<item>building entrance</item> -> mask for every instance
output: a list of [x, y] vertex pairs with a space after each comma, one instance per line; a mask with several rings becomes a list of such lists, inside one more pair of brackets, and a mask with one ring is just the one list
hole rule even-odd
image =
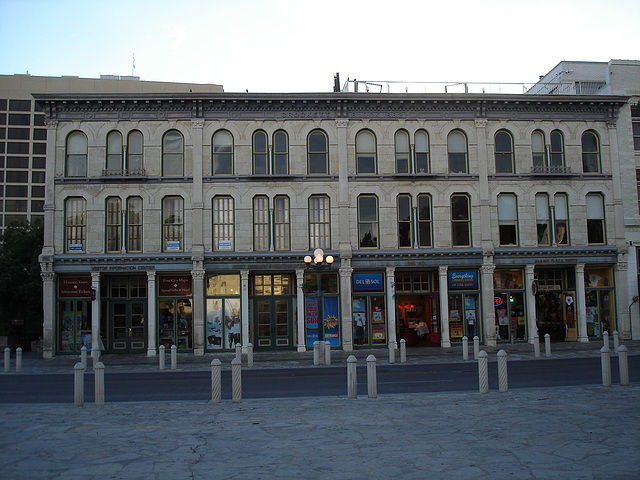
[[112, 340], [111, 349], [112, 353], [142, 353], [146, 351], [147, 343], [147, 331], [145, 319], [146, 317], [146, 302], [137, 300], [133, 301], [127, 301], [120, 300], [116, 301], [112, 301], [109, 309], [110, 313], [110, 336]]
[[404, 339], [407, 346], [439, 346], [439, 334], [437, 308], [437, 299], [435, 295], [409, 295], [409, 296], [398, 296], [397, 314], [399, 329], [399, 339]]
[[254, 301], [255, 309], [255, 317], [257, 321], [257, 347], [267, 349], [288, 348], [292, 348], [292, 327], [290, 319], [292, 318], [290, 301], [287, 299], [260, 299]]

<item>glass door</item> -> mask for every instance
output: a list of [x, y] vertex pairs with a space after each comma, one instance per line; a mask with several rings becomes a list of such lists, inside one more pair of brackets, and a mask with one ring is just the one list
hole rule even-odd
[[257, 321], [257, 347], [266, 349], [289, 348], [292, 346], [292, 333], [290, 300], [286, 299], [260, 299], [254, 301], [255, 309], [255, 317]]
[[146, 349], [146, 345], [145, 302], [141, 301], [113, 301], [110, 308], [111, 316], [110, 322], [111, 326], [111, 335], [112, 341], [111, 350], [118, 353], [143, 353]]

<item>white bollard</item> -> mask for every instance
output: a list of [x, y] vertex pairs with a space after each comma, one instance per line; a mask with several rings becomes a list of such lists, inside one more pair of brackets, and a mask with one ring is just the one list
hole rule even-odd
[[16, 350], [16, 373], [18, 373], [22, 372], [22, 348], [18, 347]]
[[619, 340], [619, 335], [617, 330], [615, 331], [614, 331], [612, 335], [613, 337], [614, 349], [614, 353], [618, 354], [619, 345], [620, 347]]
[[159, 363], [159, 369], [161, 370], [165, 370], [165, 364], [166, 360], [165, 355], [165, 347], [164, 345], [160, 345], [158, 349]]
[[320, 350], [319, 352], [320, 345], [319, 341], [314, 341], [313, 346], [313, 362], [314, 366], [318, 366], [320, 363]]
[[376, 362], [376, 357], [373, 355], [369, 355], [366, 360], [367, 362], [367, 374], [368, 394], [368, 398], [377, 398], [377, 385]]
[[87, 348], [88, 347], [84, 346], [81, 348], [81, 352], [80, 359], [81, 363], [85, 366], [86, 369], [87, 365]]
[[351, 355], [347, 359], [347, 384], [348, 398], [354, 399], [357, 398], [357, 360], [355, 356]]
[[605, 387], [611, 387], [611, 375], [610, 354], [610, 350], [607, 346], [603, 346], [600, 351], [601, 353], [601, 359], [602, 381], [602, 385]]
[[91, 353], [92, 360], [94, 368], [95, 368], [95, 364], [100, 361], [101, 351], [100, 352], [99, 348], [92, 348]]
[[505, 350], [501, 350], [497, 353], [498, 361], [499, 390], [501, 392], [508, 392], [508, 377], [507, 358], [507, 354]]
[[400, 343], [400, 353], [401, 363], [406, 363], [407, 358], [406, 345], [406, 340], [401, 338]]
[[550, 357], [551, 355], [551, 351], [550, 334], [548, 333], [546, 333], [544, 337], [545, 339], [545, 355], [546, 357]]
[[610, 348], [609, 341], [609, 335], [608, 331], [604, 331], [602, 336], [603, 338], [603, 346], [607, 347], [608, 350]]
[[242, 399], [242, 386], [241, 373], [242, 363], [240, 359], [234, 358], [231, 363], [232, 369], [232, 403], [240, 403]]
[[95, 406], [103, 406], [105, 397], [104, 374], [104, 365], [102, 362], [98, 362], [94, 365], [95, 379], [94, 391], [95, 393]]
[[390, 364], [394, 364], [395, 362], [395, 343], [393, 342], [389, 342], [388, 346], [389, 358], [389, 362]]
[[252, 343], [248, 343], [247, 348], [247, 365], [249, 368], [253, 367], [254, 363], [253, 350], [253, 345]]
[[221, 361], [218, 359], [213, 359], [211, 362], [211, 399], [212, 403], [221, 403]]
[[74, 365], [74, 406], [84, 406], [84, 376], [85, 368], [80, 361]]
[[11, 359], [10, 348], [6, 347], [4, 351], [4, 372], [7, 373], [10, 371], [10, 365]]
[[483, 350], [478, 353], [478, 364], [479, 386], [479, 393], [489, 393], [488, 372], [488, 354]]
[[238, 342], [235, 346], [235, 358], [239, 360], [241, 363], [242, 359], [242, 345], [239, 343]]
[[171, 350], [171, 367], [172, 371], [177, 369], [177, 347], [176, 345], [172, 345]]
[[324, 341], [325, 345], [324, 351], [325, 355], [325, 359], [324, 361], [325, 365], [331, 365], [331, 346], [330, 342], [326, 341], [325, 342]]
[[534, 347], [534, 354], [535, 358], [541, 357], [540, 356], [540, 346], [539, 337], [537, 334], [533, 337]]
[[476, 334], [473, 339], [474, 347], [474, 360], [476, 360], [478, 359], [479, 349], [479, 338]]
[[468, 352], [469, 344], [468, 338], [467, 336], [463, 336], [462, 341], [462, 350], [463, 360], [468, 360], [469, 358], [469, 350]]
[[623, 386], [629, 385], [629, 377], [628, 360], [627, 353], [628, 355], [627, 347], [621, 344], [618, 348], [619, 375], [620, 377], [620, 385]]

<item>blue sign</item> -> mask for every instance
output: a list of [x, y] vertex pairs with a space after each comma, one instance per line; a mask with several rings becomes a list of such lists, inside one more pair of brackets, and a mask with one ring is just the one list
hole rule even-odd
[[448, 272], [449, 289], [455, 289], [476, 290], [478, 287], [478, 276], [477, 271], [463, 271], [459, 272]]
[[354, 291], [384, 291], [383, 274], [381, 273], [355, 273], [353, 276], [353, 283]]

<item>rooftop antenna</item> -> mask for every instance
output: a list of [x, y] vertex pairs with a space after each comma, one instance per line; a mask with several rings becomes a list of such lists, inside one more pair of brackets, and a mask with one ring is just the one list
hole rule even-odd
[[132, 76], [135, 76], [135, 54], [132, 54]]

